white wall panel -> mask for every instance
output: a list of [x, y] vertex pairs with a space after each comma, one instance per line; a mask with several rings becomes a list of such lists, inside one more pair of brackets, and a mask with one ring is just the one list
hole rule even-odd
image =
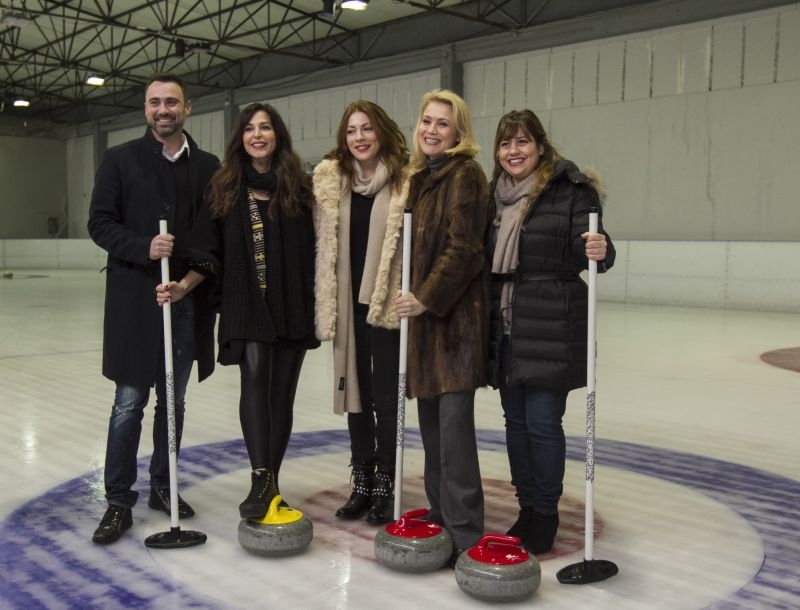
[[222, 159], [224, 155], [224, 150], [227, 143], [228, 134], [226, 133], [225, 126], [225, 121], [224, 117], [226, 110], [222, 110], [213, 114], [213, 128], [211, 132], [211, 146], [208, 151], [218, 156], [218, 158]]
[[706, 96], [701, 94], [652, 99], [649, 105], [648, 122], [649, 131], [648, 206], [649, 210], [647, 228], [641, 235], [645, 238], [701, 240], [712, 239], [718, 210], [707, 195], [709, 165]]
[[77, 138], [73, 138], [67, 142], [66, 157], [67, 195], [67, 236], [71, 238], [84, 238], [89, 236], [87, 227], [89, 207], [94, 180], [94, 136], [84, 136]]
[[486, 112], [485, 107], [485, 94], [484, 89], [486, 65], [484, 63], [466, 64], [463, 70], [463, 76], [464, 98], [468, 101], [471, 113], [473, 117], [478, 117], [485, 116]]
[[334, 136], [345, 107], [350, 100], [345, 101], [345, 91], [342, 89], [333, 89], [329, 92], [330, 124], [331, 124], [330, 135]]
[[622, 101], [625, 45], [624, 41], [616, 40], [599, 46], [598, 52], [599, 56], [598, 75], [598, 104]]
[[681, 33], [676, 31], [654, 36], [652, 43], [653, 47], [652, 70], [652, 96], [657, 97], [661, 96], [674, 95], [678, 94], [678, 84], [679, 66], [681, 62]]
[[681, 47], [682, 56], [680, 68], [678, 93], [685, 93], [704, 92], [709, 90], [710, 80], [711, 48], [711, 27], [703, 27], [682, 32]]
[[[662, 303], [681, 306], [713, 307], [715, 303], [725, 303], [727, 263], [726, 245], [721, 243], [669, 241], [649, 242], [630, 242], [627, 284], [627, 297], [629, 301], [641, 303]], [[609, 274], [614, 272], [613, 267]]]
[[524, 57], [516, 57], [505, 62], [505, 89], [502, 112], [504, 113], [514, 110], [519, 110], [526, 107], [526, 92], [527, 70], [527, 63]]
[[390, 117], [395, 117], [394, 100], [395, 83], [387, 80], [377, 84], [376, 93], [376, 103], [384, 109]]
[[594, 105], [598, 103], [598, 55], [599, 51], [597, 46], [576, 48], [574, 52], [574, 57], [573, 106], [579, 106]]
[[301, 103], [295, 108], [301, 113], [302, 127], [302, 134], [297, 134], [293, 133], [292, 138], [299, 137], [303, 139], [313, 139], [317, 138], [317, 128], [316, 123], [317, 119], [316, 94], [307, 94], [301, 97]]
[[268, 103], [275, 109], [280, 116], [287, 127], [287, 129], [291, 130], [291, 126], [290, 98], [278, 98], [265, 100]]
[[329, 92], [322, 92], [314, 96], [315, 113], [317, 118], [316, 127], [316, 133], [317, 137], [324, 138], [335, 134], [340, 118], [336, 111], [331, 106], [331, 100]]
[[775, 80], [776, 56], [777, 16], [774, 15], [764, 17], [748, 19], [745, 23], [744, 67], [743, 80], [744, 85], [754, 85], [771, 83]]
[[473, 128], [476, 139], [481, 148], [477, 161], [481, 164], [488, 179], [490, 179], [494, 163], [493, 157], [494, 153], [493, 149], [496, 130], [500, 115], [496, 116], [480, 117], [473, 117]]
[[800, 122], [794, 119], [800, 94], [800, 80], [767, 87], [750, 87], [711, 96], [708, 116], [711, 166], [709, 192], [717, 207], [714, 239], [745, 240], [766, 232], [775, 240], [797, 240], [800, 233], [800, 214], [797, 210], [797, 177], [800, 173], [800, 156], [785, 152], [795, 150], [800, 139]]
[[409, 126], [416, 120], [418, 100], [411, 101], [410, 80], [406, 78], [395, 80], [394, 89], [394, 113], [392, 117], [399, 126]]
[[347, 100], [346, 103], [360, 99], [377, 102], [377, 87], [376, 83], [368, 83], [361, 86], [360, 89], [359, 97], [355, 97]]
[[712, 58], [711, 89], [716, 90], [740, 87], [742, 82], [743, 44], [743, 23], [738, 21], [731, 23], [722, 23], [713, 27], [712, 44]]
[[550, 108], [568, 108], [572, 106], [573, 101], [573, 49], [552, 52], [550, 65], [551, 91]]
[[779, 14], [779, 30], [777, 80], [782, 81], [800, 79], [800, 10], [794, 10]]
[[500, 63], [487, 66], [484, 72], [484, 115], [501, 115], [504, 111], [504, 96], [506, 77], [506, 65], [504, 61]]
[[633, 38], [626, 41], [624, 71], [625, 75], [624, 88], [624, 100], [636, 100], [650, 97], [651, 85], [651, 38]]
[[107, 137], [107, 144], [108, 148], [135, 139], [141, 138], [145, 134], [146, 124], [143, 117], [142, 125], [134, 127], [108, 132]]
[[551, 56], [549, 51], [533, 53], [529, 56], [527, 62], [526, 89], [526, 107], [535, 111], [546, 109], [551, 107], [551, 79], [550, 62]]

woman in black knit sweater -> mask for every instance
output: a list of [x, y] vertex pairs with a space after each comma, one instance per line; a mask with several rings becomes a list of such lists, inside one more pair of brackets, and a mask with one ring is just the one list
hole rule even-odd
[[[244, 108], [226, 146], [224, 161], [209, 183], [210, 216], [205, 229], [196, 232], [196, 251], [207, 253], [206, 270], [215, 276], [220, 315], [218, 331], [219, 362], [224, 365], [238, 364], [241, 375], [239, 416], [252, 470], [250, 492], [239, 508], [241, 518], [261, 519], [278, 492], [278, 475], [291, 432], [296, 389], [306, 349], [318, 347], [314, 331], [314, 261], [315, 237], [311, 212], [313, 197], [310, 180], [292, 146], [291, 136], [279, 114], [270, 105], [257, 103]], [[171, 300], [181, 297], [179, 283], [169, 286]]]

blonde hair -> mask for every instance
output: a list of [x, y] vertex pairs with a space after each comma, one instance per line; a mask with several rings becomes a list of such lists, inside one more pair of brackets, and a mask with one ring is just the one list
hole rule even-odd
[[465, 101], [458, 95], [450, 90], [442, 89], [435, 89], [424, 94], [421, 100], [418, 120], [415, 129], [413, 139], [413, 152], [412, 167], [415, 171], [425, 167], [426, 158], [420, 147], [417, 132], [426, 108], [433, 101], [451, 106], [453, 117], [453, 125], [457, 134], [456, 145], [446, 150], [445, 154], [449, 156], [458, 155], [465, 155], [473, 158], [481, 151], [474, 136], [469, 109]]

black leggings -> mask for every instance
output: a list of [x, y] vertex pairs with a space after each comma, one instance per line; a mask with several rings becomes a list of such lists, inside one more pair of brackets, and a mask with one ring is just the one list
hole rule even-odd
[[354, 304], [354, 328], [356, 351], [356, 363], [362, 411], [358, 413], [348, 413], [348, 424], [353, 462], [373, 461], [393, 471], [395, 462], [395, 448], [398, 392], [399, 344], [399, 330], [393, 330], [367, 325], [366, 320], [368, 306], [360, 304]]
[[299, 376], [306, 349], [301, 347], [290, 346], [259, 342], [246, 341], [240, 366], [241, 380], [241, 390], [239, 414], [244, 439], [252, 469], [271, 468], [277, 478], [292, 430], [293, 418], [293, 408]]

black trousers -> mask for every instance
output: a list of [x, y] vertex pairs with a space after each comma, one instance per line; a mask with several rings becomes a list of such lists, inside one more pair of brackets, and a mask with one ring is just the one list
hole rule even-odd
[[293, 421], [293, 408], [299, 376], [306, 350], [305, 348], [287, 345], [248, 341], [244, 345], [243, 357], [240, 365], [241, 387], [239, 415], [242, 431], [252, 468], [271, 468], [275, 474], [276, 481], [291, 434]]
[[393, 473], [395, 465], [399, 363], [399, 330], [387, 329], [368, 325], [366, 321], [368, 309], [366, 305], [354, 303], [354, 328], [357, 372], [362, 411], [358, 413], [348, 413], [348, 427], [351, 443], [352, 462], [376, 462]]

